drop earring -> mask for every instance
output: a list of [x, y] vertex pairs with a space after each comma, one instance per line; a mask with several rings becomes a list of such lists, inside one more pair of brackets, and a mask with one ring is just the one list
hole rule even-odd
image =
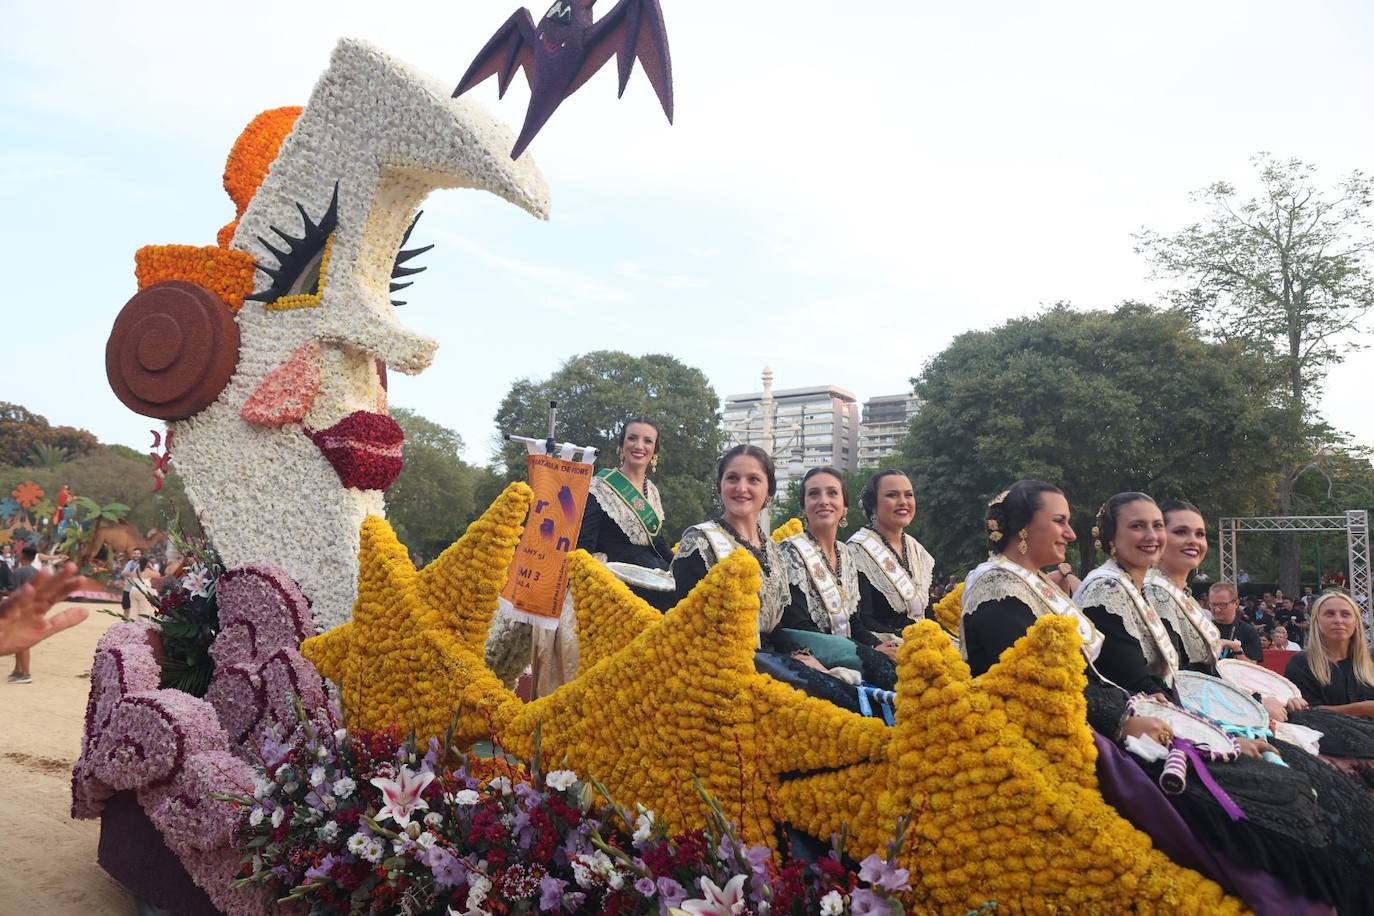
[[1029, 552], [1029, 547], [1027, 537], [1026, 529], [1022, 528], [1018, 533], [1018, 538], [1017, 551], [1022, 556], [1026, 556]]
[[649, 467], [652, 474], [657, 472], [659, 458], [656, 453], [651, 459], [649, 463]]

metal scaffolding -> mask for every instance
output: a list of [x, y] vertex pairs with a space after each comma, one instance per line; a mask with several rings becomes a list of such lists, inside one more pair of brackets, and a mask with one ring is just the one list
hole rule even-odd
[[1235, 582], [1237, 573], [1236, 552], [1237, 533], [1244, 531], [1273, 532], [1345, 532], [1347, 536], [1349, 564], [1349, 592], [1368, 622], [1371, 608], [1371, 579], [1368, 512], [1364, 510], [1350, 510], [1339, 516], [1227, 517], [1219, 519], [1219, 559], [1221, 581]]

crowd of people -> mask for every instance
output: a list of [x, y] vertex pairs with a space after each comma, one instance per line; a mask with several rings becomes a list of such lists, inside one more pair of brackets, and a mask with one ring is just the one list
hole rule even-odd
[[[1106, 798], [1181, 863], [1207, 873], [1260, 912], [1374, 912], [1374, 671], [1359, 608], [1338, 589], [1291, 600], [1278, 592], [1244, 604], [1234, 583], [1212, 583], [1204, 607], [1189, 588], [1209, 549], [1204, 518], [1191, 503], [1131, 492], [1110, 496], [1097, 515], [1094, 537], [1105, 561], [1080, 581], [1064, 560], [1076, 537], [1066, 496], [1051, 483], [1023, 479], [990, 501], [985, 520], [989, 558], [966, 577], [957, 645], [974, 675], [985, 672], [1046, 613], [1071, 618], [1080, 634], [1087, 672], [1086, 717], [1099, 749], [1099, 777]], [[602, 472], [594, 486], [580, 545], [612, 563], [642, 565], [667, 573], [672, 592], [640, 591], [661, 609], [683, 599], [713, 566], [736, 549], [753, 554], [762, 569], [756, 664], [760, 670], [846, 708], [855, 709], [856, 683], [891, 688], [902, 632], [958, 581], [932, 582], [934, 559], [906, 530], [916, 518], [917, 501], [910, 479], [896, 469], [874, 473], [858, 496], [868, 524], [846, 537], [840, 532], [850, 500], [840, 471], [813, 467], [800, 482], [805, 530], [775, 545], [760, 523], [777, 486], [773, 462], [764, 451], [745, 444], [723, 454], [715, 472], [720, 514], [687, 527], [675, 553], [664, 542], [661, 504], [648, 474], [660, 444], [655, 423], [640, 417], [621, 429], [620, 468]], [[1233, 725], [1230, 746], [1194, 761], [1207, 772], [1170, 795], [1159, 787], [1166, 766], [1186, 744], [1174, 732], [1175, 723], [1191, 722], [1179, 687], [1182, 672], [1221, 683], [1219, 664], [1229, 658], [1261, 659], [1264, 640], [1290, 650], [1305, 642], [1287, 668], [1294, 695], [1253, 697], [1270, 728]], [[1302, 734], [1317, 736], [1312, 745], [1296, 743]]]

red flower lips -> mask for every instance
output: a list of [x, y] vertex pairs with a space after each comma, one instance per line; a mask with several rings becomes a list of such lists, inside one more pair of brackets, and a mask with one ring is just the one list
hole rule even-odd
[[402, 444], [405, 436], [399, 425], [387, 415], [357, 410], [329, 428], [317, 431], [305, 430], [306, 434], [318, 447], [335, 470], [343, 486], [365, 490], [385, 490], [394, 482], [402, 468]]

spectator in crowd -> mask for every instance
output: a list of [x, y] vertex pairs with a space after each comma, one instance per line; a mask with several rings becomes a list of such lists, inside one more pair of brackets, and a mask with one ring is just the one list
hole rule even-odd
[[[28, 652], [32, 646], [58, 632], [81, 622], [88, 616], [87, 610], [79, 607], [70, 608], [50, 617], [46, 614], [53, 606], [72, 592], [91, 584], [78, 575], [74, 564], [67, 564], [54, 573], [36, 572], [24, 576], [28, 587], [18, 589], [10, 596], [0, 601], [0, 655], [23, 654], [26, 673]], [[31, 683], [31, 677], [20, 681], [11, 675], [10, 682]], [[30, 563], [26, 568], [38, 569]]]
[[1248, 584], [1250, 580], [1250, 575], [1246, 570], [1242, 569], [1238, 572], [1237, 579], [1237, 583], [1240, 585]]
[[1258, 630], [1269, 631], [1275, 624], [1275, 616], [1272, 604], [1267, 601], [1261, 601], [1256, 610], [1254, 617], [1254, 625]]
[[1337, 571], [1332, 577], [1332, 584], [1338, 588], [1346, 588], [1348, 580], [1344, 571]]
[[1289, 636], [1301, 646], [1305, 646], [1310, 624], [1310, 614], [1308, 605], [1300, 601], [1293, 604], [1290, 619], [1288, 624]]
[[1270, 647], [1276, 650], [1298, 651], [1302, 648], [1296, 643], [1290, 641], [1286, 627], [1280, 625], [1275, 626], [1270, 637]]
[[1305, 610], [1310, 610], [1312, 604], [1315, 600], [1314, 591], [1312, 587], [1308, 586], [1303, 588], [1303, 593], [1300, 602]]
[[1209, 589], [1208, 599], [1209, 607], [1221, 637], [1222, 658], [1235, 657], [1242, 655], [1256, 662], [1262, 661], [1262, 651], [1257, 630], [1238, 615], [1239, 602], [1235, 586], [1226, 582], [1218, 582]]
[[12, 571], [16, 564], [16, 559], [14, 555], [13, 546], [10, 542], [0, 545], [0, 563], [6, 566]]
[[1261, 632], [1259, 635], [1259, 640], [1261, 651], [1262, 656], [1263, 652], [1273, 648], [1270, 636], [1267, 632]]
[[131, 593], [134, 587], [134, 581], [140, 577], [140, 563], [143, 558], [143, 551], [136, 547], [131, 551], [129, 559], [124, 565], [121, 572], [121, 578], [123, 582], [123, 589], [121, 603], [125, 619], [130, 620], [133, 615], [131, 602], [132, 598]]
[[[41, 570], [37, 564], [37, 549], [31, 545], [25, 545], [21, 552], [21, 564], [13, 571], [12, 586], [16, 593], [37, 576]], [[30, 667], [30, 650], [26, 647], [15, 651], [15, 666], [8, 678], [8, 683], [28, 684], [32, 682]]]

